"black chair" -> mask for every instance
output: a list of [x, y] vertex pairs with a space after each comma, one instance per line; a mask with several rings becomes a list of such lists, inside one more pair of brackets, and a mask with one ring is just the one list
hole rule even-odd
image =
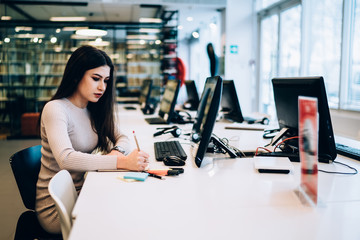
[[41, 226], [38, 220], [35, 212], [36, 190], [36, 185], [41, 164], [41, 145], [37, 145], [22, 150], [12, 155], [9, 160], [13, 172], [23, 203], [28, 210], [21, 214], [18, 220], [15, 235], [15, 240], [20, 239], [62, 239], [62, 234], [51, 234], [45, 231]]

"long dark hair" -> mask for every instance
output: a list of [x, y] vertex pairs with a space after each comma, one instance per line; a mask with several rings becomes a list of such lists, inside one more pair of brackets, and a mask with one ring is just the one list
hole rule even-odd
[[110, 67], [110, 74], [106, 89], [102, 97], [96, 103], [90, 102], [88, 103], [87, 108], [90, 113], [90, 117], [93, 130], [98, 134], [98, 147], [100, 151], [109, 151], [110, 147], [110, 141], [114, 145], [116, 142], [114, 131], [115, 127], [114, 114], [115, 92], [115, 87], [113, 75], [114, 70], [114, 66], [109, 56], [103, 51], [91, 46], [83, 46], [75, 50], [68, 61], [66, 66], [62, 80], [55, 94], [50, 100], [65, 98], [72, 96], [77, 89], [78, 86], [86, 71], [102, 66], [106, 65]]

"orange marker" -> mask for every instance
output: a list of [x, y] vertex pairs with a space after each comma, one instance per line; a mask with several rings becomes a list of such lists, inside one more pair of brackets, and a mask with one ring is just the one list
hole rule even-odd
[[177, 170], [165, 169], [152, 169], [154, 170], [149, 170], [146, 172], [160, 176], [178, 175], [181, 173]]

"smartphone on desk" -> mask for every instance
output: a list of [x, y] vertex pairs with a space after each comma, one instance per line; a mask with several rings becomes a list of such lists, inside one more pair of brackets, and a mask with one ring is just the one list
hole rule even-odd
[[260, 173], [273, 173], [284, 174], [288, 174], [293, 171], [293, 165], [287, 157], [254, 157], [254, 168]]

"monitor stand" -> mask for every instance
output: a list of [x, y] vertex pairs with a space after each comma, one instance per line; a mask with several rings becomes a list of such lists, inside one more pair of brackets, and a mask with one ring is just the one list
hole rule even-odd
[[236, 158], [237, 156], [236, 152], [234, 150], [227, 146], [226, 145], [221, 139], [216, 136], [217, 135], [212, 134], [210, 141], [210, 142], [214, 144], [217, 148], [222, 150], [229, 154], [231, 158]]
[[242, 123], [244, 120], [241, 114], [242, 113], [230, 112], [224, 112], [223, 117], [226, 119], [233, 120], [231, 121]]

